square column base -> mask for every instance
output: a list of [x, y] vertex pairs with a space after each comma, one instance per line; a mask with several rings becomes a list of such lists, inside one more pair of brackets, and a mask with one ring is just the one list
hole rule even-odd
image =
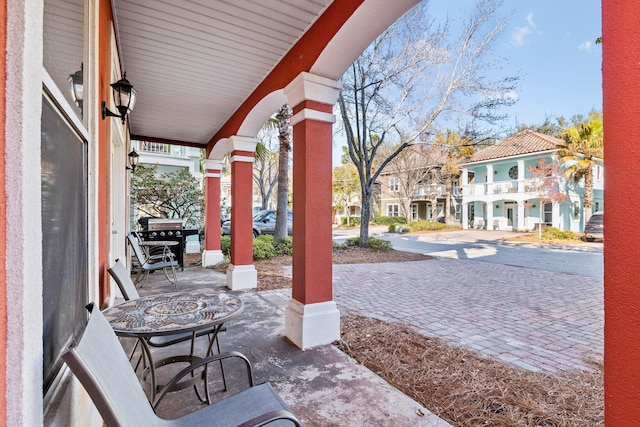
[[221, 250], [205, 250], [202, 254], [202, 267], [214, 266], [222, 262], [225, 259]]
[[317, 346], [329, 344], [340, 338], [340, 314], [335, 303], [331, 301], [305, 305], [292, 298], [288, 304], [285, 315], [285, 335], [290, 341], [303, 350]]
[[254, 265], [246, 265], [234, 266], [232, 263], [227, 270], [227, 287], [232, 290], [251, 289], [257, 288], [257, 271]]

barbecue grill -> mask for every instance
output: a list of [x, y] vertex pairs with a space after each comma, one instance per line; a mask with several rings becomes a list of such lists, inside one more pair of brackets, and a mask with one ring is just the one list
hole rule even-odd
[[152, 241], [177, 241], [179, 244], [169, 247], [175, 255], [182, 271], [184, 270], [183, 259], [186, 237], [190, 235], [198, 235], [198, 229], [183, 229], [182, 219], [168, 219], [150, 218], [146, 217], [141, 219], [137, 222], [142, 226], [143, 230], [138, 233], [143, 240]]

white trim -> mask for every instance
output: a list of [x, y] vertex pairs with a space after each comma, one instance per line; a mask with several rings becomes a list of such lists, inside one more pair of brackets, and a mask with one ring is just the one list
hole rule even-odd
[[204, 250], [202, 254], [202, 267], [214, 266], [222, 262], [224, 258], [223, 254], [221, 250]]
[[296, 77], [284, 88], [284, 92], [291, 106], [295, 107], [305, 100], [309, 100], [322, 103], [329, 105], [333, 105], [336, 101], [342, 86], [340, 82], [306, 72], [302, 72]]
[[230, 264], [227, 270], [227, 287], [232, 290], [249, 289], [253, 289], [257, 288], [257, 271], [254, 265], [243, 265], [237, 266]]
[[223, 168], [223, 162], [224, 161], [220, 160], [207, 159], [203, 161], [203, 169], [206, 171], [219, 171]]
[[336, 118], [334, 114], [324, 112], [311, 109], [305, 108], [294, 115], [290, 120], [291, 125], [293, 126], [305, 120], [312, 120], [321, 122], [332, 123], [332, 124], [336, 122]]
[[257, 144], [257, 138], [253, 137], [235, 135], [228, 138], [229, 143], [228, 151], [238, 151], [255, 152]]
[[204, 174], [204, 178], [221, 178], [222, 174], [219, 172], [208, 172]]
[[334, 301], [323, 302], [305, 305], [296, 300], [291, 298], [287, 306], [285, 316], [285, 336], [297, 346], [303, 350], [322, 345], [329, 344], [340, 338], [340, 314]]
[[230, 159], [231, 163], [236, 162], [244, 162], [251, 163], [255, 162], [255, 158], [253, 157], [248, 156], [232, 155]]

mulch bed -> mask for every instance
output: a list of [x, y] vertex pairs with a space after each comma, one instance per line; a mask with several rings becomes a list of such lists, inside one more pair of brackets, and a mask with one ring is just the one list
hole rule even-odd
[[447, 344], [440, 339], [425, 337], [408, 327], [386, 323], [378, 320], [351, 314], [341, 318], [341, 341], [335, 344], [342, 350], [440, 417], [455, 426], [490, 426], [579, 427], [604, 425], [603, 364], [594, 362], [592, 371], [568, 373], [559, 377], [532, 372], [490, 359], [481, 357], [470, 351]]

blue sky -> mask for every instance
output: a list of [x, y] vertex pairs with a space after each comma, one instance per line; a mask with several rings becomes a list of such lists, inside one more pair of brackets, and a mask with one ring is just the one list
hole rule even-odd
[[[579, 2], [567, 0], [504, 0], [500, 14], [507, 19], [507, 25], [494, 46], [494, 55], [506, 59], [501, 75], [516, 76], [520, 78], [516, 93], [517, 103], [502, 111], [509, 117], [504, 124], [506, 128], [515, 128], [521, 124], [533, 125], [543, 123], [545, 118], [563, 116], [568, 119], [577, 114], [587, 114], [591, 109], [602, 110], [602, 80], [601, 75], [602, 47], [594, 42], [601, 34], [601, 0], [584, 0]], [[429, 0], [429, 8], [434, 16], [459, 16], [460, 8], [467, 8], [476, 3], [469, 0]], [[338, 165], [341, 152], [340, 144], [337, 140], [334, 149], [334, 165]]]
[[[568, 119], [577, 114], [586, 114], [592, 109], [602, 110], [602, 95], [601, 72], [602, 48], [594, 42], [601, 34], [601, 0], [584, 0], [579, 2], [567, 0], [504, 0], [501, 9], [501, 15], [507, 19], [507, 25], [495, 43], [493, 56], [506, 58], [502, 75], [519, 76], [520, 80], [516, 95], [518, 100], [515, 105], [503, 111], [509, 115], [507, 127], [525, 123], [529, 125], [541, 123], [549, 116], [563, 116]], [[434, 16], [458, 16], [461, 8], [470, 8], [476, 2], [468, 0], [429, 0], [428, 7]]]

